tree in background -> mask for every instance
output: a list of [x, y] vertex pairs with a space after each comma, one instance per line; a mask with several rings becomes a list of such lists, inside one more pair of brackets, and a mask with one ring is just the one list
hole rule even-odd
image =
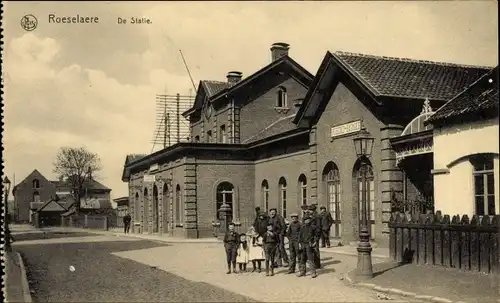
[[72, 192], [75, 202], [75, 211], [78, 213], [80, 209], [81, 199], [84, 193], [84, 185], [90, 183], [93, 178], [93, 174], [101, 170], [100, 159], [98, 155], [89, 151], [84, 147], [77, 148], [67, 147], [61, 147], [56, 157], [54, 164], [54, 172], [58, 175], [60, 179], [64, 179], [72, 186]]

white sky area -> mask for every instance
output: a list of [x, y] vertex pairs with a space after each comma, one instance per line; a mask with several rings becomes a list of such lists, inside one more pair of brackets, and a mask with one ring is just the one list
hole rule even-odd
[[[155, 129], [155, 94], [189, 94], [192, 85], [178, 51], [182, 49], [195, 82], [202, 80], [225, 80], [227, 71], [238, 70], [247, 76], [270, 62], [270, 45], [275, 42], [289, 42], [291, 56], [314, 75], [327, 50], [351, 52], [478, 65], [494, 66], [498, 64], [498, 21], [496, 1], [390, 2], [207, 2], [71, 2], [4, 2], [4, 97], [5, 123], [3, 135], [5, 174], [18, 183], [36, 168], [49, 179], [54, 179], [53, 162], [60, 146], [86, 147], [100, 156], [103, 168], [97, 179], [112, 189], [112, 198], [128, 195], [127, 184], [120, 181], [125, 157], [129, 153], [150, 153], [152, 146], [151, 142]], [[98, 16], [100, 24], [48, 24], [50, 13], [60, 16]], [[38, 18], [38, 28], [27, 33], [20, 25], [21, 16], [32, 14]], [[116, 24], [119, 16], [126, 18], [143, 16], [152, 19], [151, 25]]]

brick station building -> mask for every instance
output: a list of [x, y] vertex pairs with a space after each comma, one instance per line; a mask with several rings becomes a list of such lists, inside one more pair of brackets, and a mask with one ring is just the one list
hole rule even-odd
[[366, 129], [375, 139], [366, 187], [369, 195], [367, 206], [370, 216], [372, 239], [382, 244], [386, 239], [385, 233], [391, 205], [391, 191], [403, 192], [403, 173], [396, 163], [396, 156], [389, 139], [400, 135], [407, 124], [419, 114], [425, 101], [436, 109], [487, 72], [489, 68], [338, 52], [334, 53], [327, 52], [315, 77], [288, 56], [289, 46], [284, 43], [275, 43], [271, 49], [271, 63], [244, 79], [239, 71], [227, 73], [227, 81], [200, 81], [193, 107], [184, 114], [190, 120], [190, 142], [176, 144], [149, 155], [129, 155], [126, 159], [121, 180], [129, 183], [130, 212], [133, 218], [134, 232], [145, 233], [164, 233], [191, 238], [212, 236], [212, 222], [218, 219], [217, 211], [224, 202], [230, 204], [234, 221], [247, 222], [253, 221], [255, 205], [265, 210], [276, 207], [287, 219], [292, 212], [300, 212], [300, 205], [314, 203], [327, 206], [335, 220], [331, 236], [344, 242], [357, 241], [360, 219], [360, 199], [361, 181], [359, 173], [360, 164], [355, 153], [353, 139], [361, 129]]

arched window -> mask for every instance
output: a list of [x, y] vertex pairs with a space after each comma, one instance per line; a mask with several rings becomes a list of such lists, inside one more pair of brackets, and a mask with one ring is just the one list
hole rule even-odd
[[153, 233], [155, 233], [159, 232], [159, 222], [160, 218], [159, 207], [159, 196], [157, 185], [156, 187], [156, 183], [153, 187]]
[[[372, 239], [374, 238], [375, 234], [375, 199], [374, 176], [373, 169], [370, 163], [366, 165], [366, 180], [365, 184], [366, 196], [366, 201], [367, 219], [369, 227], [369, 232]], [[362, 209], [363, 205], [363, 176], [361, 168], [361, 162], [358, 160], [355, 165], [354, 172], [357, 195], [358, 203], [358, 210], [359, 226], [361, 229], [361, 225], [363, 217]]]
[[263, 180], [261, 186], [262, 201], [262, 205], [265, 211], [269, 211], [269, 186], [267, 180]]
[[148, 195], [148, 191], [147, 187], [144, 188], [143, 197], [143, 206], [141, 210], [141, 219], [142, 225], [141, 223], [142, 231], [142, 232], [147, 231], [148, 231], [149, 227], [149, 203], [148, 199], [149, 199]]
[[140, 203], [139, 194], [137, 191], [135, 195], [134, 206], [134, 221], [140, 221], [140, 216], [139, 218], [140, 210]]
[[323, 171], [323, 180], [325, 183], [327, 203], [326, 204], [328, 208], [332, 215], [333, 220], [332, 231], [332, 236], [337, 238], [341, 237], [341, 216], [342, 214], [340, 196], [340, 177], [338, 167], [332, 162], [328, 162]]
[[168, 185], [165, 183], [163, 186], [163, 191], [162, 196], [163, 194], [162, 200], [163, 222], [163, 229], [164, 231], [168, 231], [170, 219], [169, 215], [169, 197], [170, 199]]
[[474, 190], [475, 215], [497, 215], [495, 207], [495, 193], [494, 189], [495, 185], [494, 174], [494, 163], [493, 154], [478, 154], [471, 157], [470, 161], [473, 167]]
[[38, 179], [35, 179], [32, 181], [33, 189], [39, 189], [40, 187], [40, 183]]
[[285, 218], [286, 218], [287, 214], [287, 186], [286, 179], [283, 177], [282, 176], [279, 180], [279, 194], [280, 206], [279, 208], [281, 212], [282, 217]]
[[[216, 191], [216, 207], [217, 217], [220, 218], [218, 212], [218, 211], [224, 203], [228, 204], [234, 212], [234, 207], [233, 203], [234, 197], [234, 187], [231, 183], [227, 182], [222, 182], [217, 186]], [[231, 220], [227, 220], [232, 221], [232, 217]]]
[[298, 179], [300, 194], [300, 201], [301, 205], [307, 205], [307, 179], [305, 175], [303, 174], [301, 174]]
[[40, 200], [40, 196], [38, 191], [34, 191], [33, 194], [33, 202], [41, 202]]
[[183, 216], [184, 210], [183, 206], [181, 189], [179, 183], [176, 187], [175, 196], [176, 205], [175, 210], [175, 217], [177, 226], [182, 226], [183, 222]]
[[287, 92], [285, 88], [283, 87], [279, 87], [277, 91], [277, 94], [276, 107], [281, 108], [286, 108], [287, 106]]

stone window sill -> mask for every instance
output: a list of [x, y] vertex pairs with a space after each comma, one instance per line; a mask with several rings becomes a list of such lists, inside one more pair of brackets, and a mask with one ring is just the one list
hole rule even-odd
[[281, 114], [285, 114], [288, 113], [290, 109], [285, 107], [275, 107], [275, 111]]
[[176, 222], [175, 227], [183, 227], [183, 224], [181, 223], [177, 223]]

